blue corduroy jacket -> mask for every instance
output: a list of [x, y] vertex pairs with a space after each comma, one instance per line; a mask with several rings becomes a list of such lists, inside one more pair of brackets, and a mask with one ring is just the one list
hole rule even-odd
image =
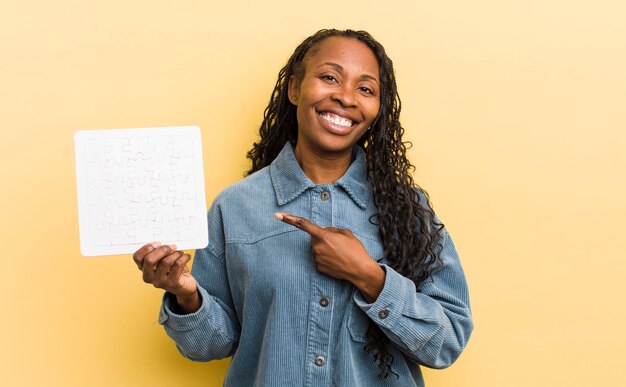
[[[197, 362], [233, 356], [224, 382], [225, 386], [424, 386], [420, 367], [445, 368], [456, 360], [466, 345], [473, 328], [467, 284], [454, 244], [446, 231], [441, 258], [444, 265], [417, 289], [413, 282], [387, 265], [376, 226], [369, 221], [376, 211], [366, 173], [365, 154], [361, 148], [355, 147], [353, 161], [346, 173], [334, 184], [315, 185], [307, 178], [296, 161], [291, 144], [287, 143], [272, 164], [222, 191], [215, 200], [208, 213], [209, 243], [206, 248], [196, 251], [192, 272], [198, 283], [203, 303], [197, 312], [183, 316], [174, 312], [172, 296], [166, 293], [158, 319], [184, 356]], [[384, 288], [374, 303], [369, 303], [351, 283], [330, 277], [316, 270], [310, 235], [273, 217], [275, 212], [284, 212], [305, 217], [320, 226], [350, 229], [362, 243], [371, 257], [385, 270]], [[369, 320], [378, 325], [390, 340], [390, 353], [393, 357], [392, 369], [395, 374], [383, 379], [379, 378], [377, 363], [364, 349]]]

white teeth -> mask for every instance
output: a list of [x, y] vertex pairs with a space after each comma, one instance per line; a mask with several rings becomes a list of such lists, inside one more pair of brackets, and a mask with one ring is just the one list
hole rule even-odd
[[350, 120], [340, 116], [330, 113], [322, 113], [321, 117], [332, 124], [344, 127], [348, 127], [352, 126], [353, 122]]

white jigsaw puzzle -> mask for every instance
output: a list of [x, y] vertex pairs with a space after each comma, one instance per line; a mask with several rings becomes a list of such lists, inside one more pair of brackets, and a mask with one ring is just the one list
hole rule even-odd
[[208, 242], [204, 180], [200, 131], [198, 127], [177, 127], [78, 131], [75, 135], [76, 164], [81, 252], [86, 256], [123, 254], [132, 253], [145, 243], [157, 240], [163, 243], [175, 243], [179, 249], [193, 249], [204, 248]]

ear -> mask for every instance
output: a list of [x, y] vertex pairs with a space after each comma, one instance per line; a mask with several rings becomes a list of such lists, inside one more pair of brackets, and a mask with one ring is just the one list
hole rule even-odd
[[288, 96], [291, 103], [296, 106], [298, 105], [299, 93], [299, 86], [300, 88], [299, 82], [295, 76], [296, 75], [291, 75], [288, 82]]

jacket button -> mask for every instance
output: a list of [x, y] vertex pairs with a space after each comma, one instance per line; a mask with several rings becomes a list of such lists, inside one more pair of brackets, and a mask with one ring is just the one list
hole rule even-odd
[[318, 366], [323, 366], [325, 363], [325, 358], [322, 356], [317, 356], [315, 359], [315, 364]]
[[319, 303], [322, 307], [327, 307], [329, 304], [329, 300], [326, 296], [320, 298]]
[[387, 309], [383, 309], [379, 311], [378, 316], [382, 319], [386, 318], [387, 317], [389, 313]]
[[323, 193], [322, 191], [320, 198], [324, 201], [328, 200], [330, 197], [330, 196], [329, 192], [325, 191]]

